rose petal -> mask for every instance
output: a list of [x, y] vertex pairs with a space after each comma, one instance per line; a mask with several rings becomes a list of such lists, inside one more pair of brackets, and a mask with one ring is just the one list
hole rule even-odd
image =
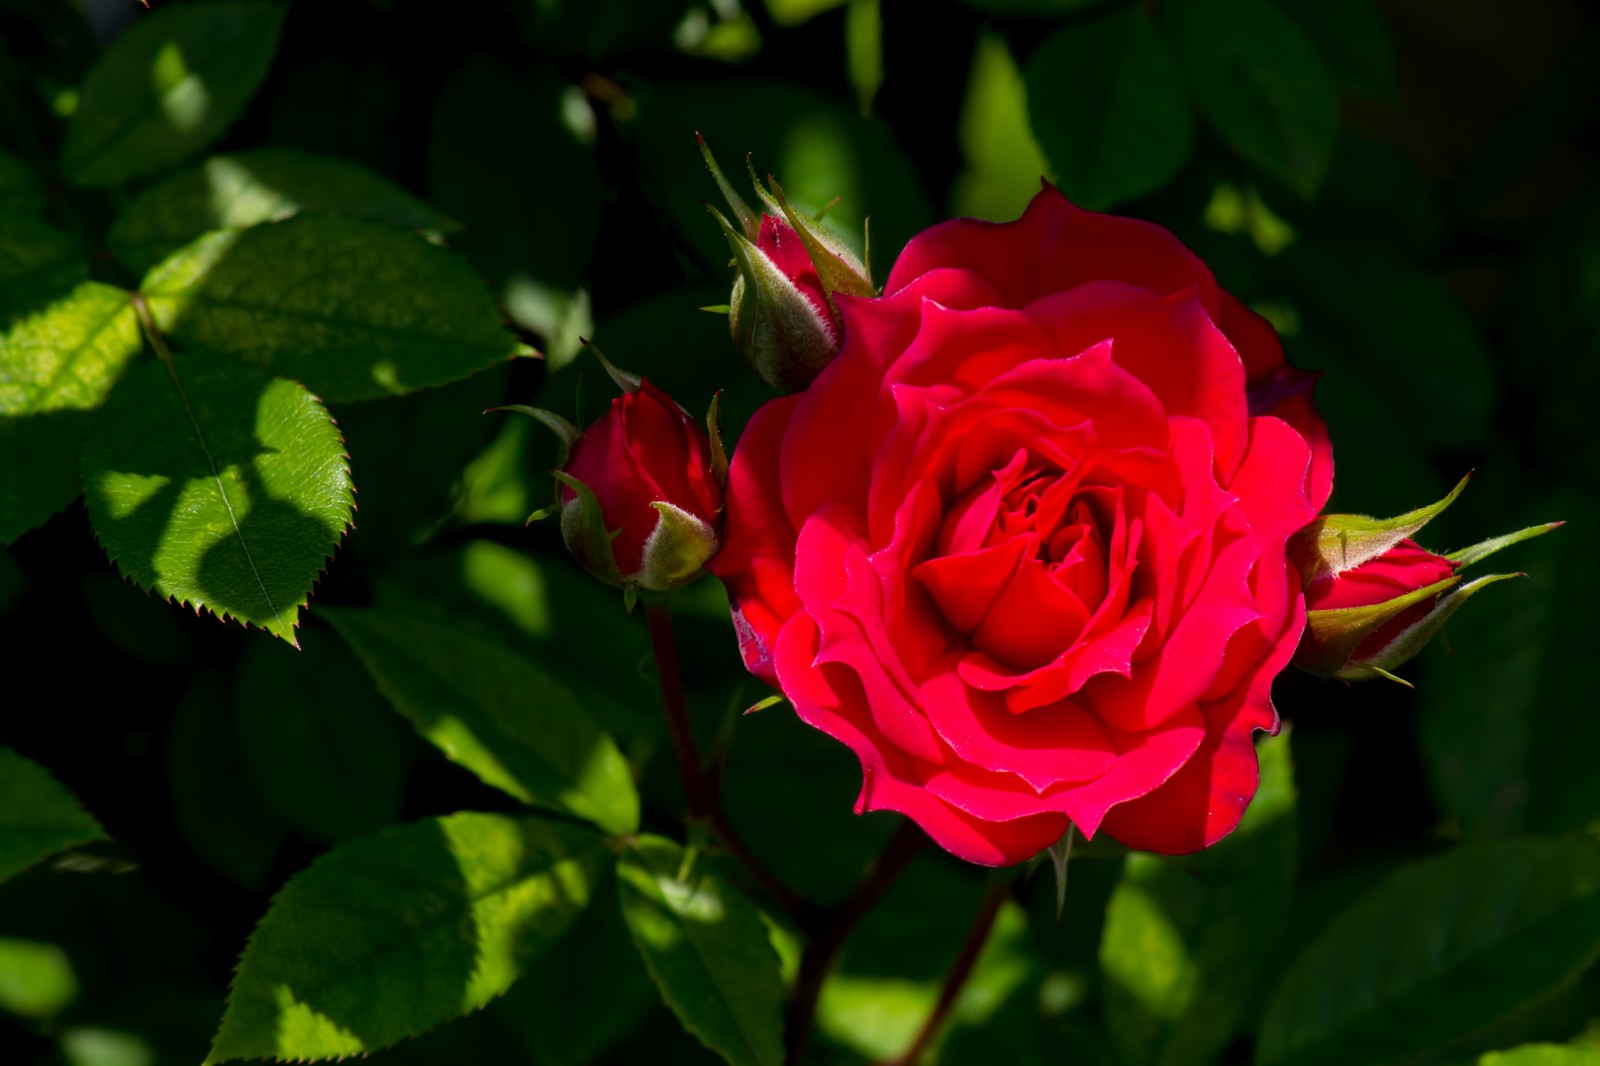
[[934, 226], [911, 240], [896, 261], [884, 289], [887, 294], [897, 293], [929, 272], [956, 265], [988, 280], [999, 294], [993, 304], [1020, 308], [1041, 296], [1070, 289], [1099, 279], [1114, 279], [1162, 294], [1196, 288], [1208, 310], [1217, 307], [1218, 291], [1209, 269], [1170, 232], [1147, 222], [1084, 211], [1067, 201], [1054, 187], [1046, 184], [1016, 222], [995, 224], [964, 218]]
[[726, 493], [726, 517], [721, 550], [706, 566], [727, 585], [741, 655], [749, 671], [776, 685], [772, 653], [780, 628], [801, 605], [793, 586], [795, 532], [782, 506], [778, 473], [779, 449], [800, 397], [784, 397], [760, 408], [745, 428], [731, 462]]

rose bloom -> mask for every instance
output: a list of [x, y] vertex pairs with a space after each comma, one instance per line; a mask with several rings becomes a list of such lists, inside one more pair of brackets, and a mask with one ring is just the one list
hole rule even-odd
[[[1381, 555], [1338, 575], [1324, 575], [1306, 586], [1305, 598], [1307, 610], [1330, 610], [1372, 606], [1384, 603], [1452, 577], [1459, 567], [1453, 562], [1428, 550], [1407, 538]], [[1376, 658], [1403, 632], [1427, 616], [1440, 599], [1436, 594], [1406, 608], [1371, 632], [1349, 655], [1349, 660], [1357, 663]]]
[[1127, 846], [1173, 854], [1203, 848], [1233, 830], [1258, 785], [1253, 732], [1278, 728], [1270, 684], [1293, 654], [1305, 621], [1300, 578], [1286, 556], [1286, 539], [1318, 514], [1332, 485], [1326, 432], [1270, 327], [1217, 286], [1207, 268], [1170, 233], [1151, 224], [1078, 210], [1048, 185], [1014, 224], [953, 221], [923, 232], [904, 249], [880, 299], [839, 298], [846, 340], [839, 355], [804, 393], [769, 402], [750, 420], [731, 464], [724, 549], [709, 567], [727, 583], [746, 666], [784, 692], [802, 719], [851, 747], [863, 766], [857, 810], [899, 810], [959, 858], [997, 866], [1027, 859], [1074, 827], [1089, 837], [1102, 829]]

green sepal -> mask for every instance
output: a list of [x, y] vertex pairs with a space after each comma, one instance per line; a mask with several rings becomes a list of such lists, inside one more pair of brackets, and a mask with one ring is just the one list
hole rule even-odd
[[1056, 919], [1059, 924], [1063, 913], [1069, 863], [1075, 837], [1075, 826], [1069, 823], [1067, 830], [1060, 839], [1045, 850], [1051, 861], [1055, 878]]
[[724, 442], [720, 429], [720, 399], [723, 391], [719, 389], [713, 396], [706, 417], [706, 423], [710, 445], [712, 470], [717, 483], [721, 488], [726, 486], [729, 473], [729, 461]]
[[1544, 534], [1562, 526], [1564, 522], [1559, 521], [1529, 527], [1512, 533], [1488, 539], [1471, 546], [1443, 556], [1463, 569], [1507, 547]]
[[700, 151], [719, 189], [739, 223], [739, 228], [747, 238], [754, 240], [759, 232], [760, 218], [739, 195], [723, 174], [703, 136], [697, 132], [696, 136]]
[[572, 423], [556, 413], [544, 409], [522, 404], [507, 404], [486, 409], [483, 413], [513, 412], [525, 415], [532, 418], [552, 431], [558, 439], [558, 449], [557, 466], [565, 466], [571, 449], [581, 433]]
[[1479, 590], [1491, 584], [1524, 575], [1516, 573], [1502, 573], [1482, 576], [1460, 585], [1439, 600], [1428, 614], [1401, 632], [1376, 655], [1367, 660], [1351, 662], [1333, 675], [1345, 680], [1364, 680], [1377, 676], [1399, 681], [1391, 672], [1416, 656], [1459, 608]]
[[598, 500], [593, 491], [580, 480], [561, 470], [554, 470], [551, 475], [575, 494], [576, 500], [561, 504], [560, 520], [562, 537], [570, 553], [593, 576], [616, 587], [623, 587], [624, 581], [616, 562], [611, 545], [620, 530], [607, 530]]
[[754, 168], [751, 158], [747, 153], [746, 160], [746, 166], [749, 179], [766, 213], [777, 215], [782, 214], [782, 208], [779, 202], [762, 184]]
[[720, 544], [716, 530], [707, 522], [667, 501], [653, 501], [650, 505], [660, 516], [655, 527], [646, 540], [641, 555], [641, 569], [628, 581], [650, 591], [668, 591], [689, 584], [702, 574], [704, 566], [719, 550]]
[[786, 702], [786, 697], [781, 694], [773, 694], [751, 705], [742, 712], [743, 716], [751, 715], [768, 708]]
[[621, 391], [630, 394], [637, 393], [642, 388], [643, 380], [641, 376], [621, 369], [609, 361], [599, 347], [586, 338], [580, 338], [580, 342], [600, 363], [606, 374]]
[[835, 340], [831, 325], [783, 272], [753, 243], [736, 230], [720, 212], [707, 208], [722, 226], [734, 256], [738, 273], [733, 286], [730, 331], [735, 343], [765, 382], [784, 393], [803, 391], [833, 356]]
[[1381, 603], [1364, 606], [1307, 611], [1306, 639], [1301, 644], [1302, 652], [1310, 646], [1315, 653], [1307, 656], [1296, 655], [1295, 663], [1301, 668], [1318, 675], [1344, 677], [1355, 649], [1369, 636], [1408, 608], [1452, 588], [1461, 581], [1460, 575], [1453, 575], [1438, 582], [1413, 590]]
[[813, 222], [802, 217], [793, 209], [777, 180], [769, 176], [768, 183], [785, 219], [798, 235], [814, 266], [831, 305], [835, 291], [862, 298], [877, 295], [865, 267], [848, 248]]
[[1389, 519], [1377, 519], [1362, 515], [1323, 515], [1295, 536], [1291, 543], [1291, 556], [1297, 563], [1307, 584], [1328, 576], [1335, 576], [1380, 556], [1418, 531], [1452, 504], [1465, 488], [1472, 476], [1469, 472], [1441, 501]]

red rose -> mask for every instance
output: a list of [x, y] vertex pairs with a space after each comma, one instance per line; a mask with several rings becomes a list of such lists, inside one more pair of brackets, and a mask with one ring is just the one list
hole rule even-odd
[[1171, 853], [1204, 848], [1233, 829], [1258, 784], [1253, 731], [1277, 729], [1270, 683], [1291, 657], [1305, 621], [1299, 574], [1286, 557], [1286, 539], [1316, 516], [1330, 491], [1332, 466], [1324, 429], [1269, 326], [1217, 287], [1206, 267], [1163, 228], [1078, 210], [1048, 186], [1015, 224], [959, 220], [930, 229], [907, 245], [880, 299], [840, 298], [845, 346], [805, 393], [770, 402], [750, 421], [732, 461], [724, 548], [710, 568], [728, 583], [746, 665], [784, 691], [802, 719], [849, 745], [864, 767], [858, 810], [892, 809], [910, 816], [951, 853], [978, 863], [1003, 864], [1026, 860], [1074, 826], [1088, 836], [1102, 829], [1131, 847]]
[[706, 560], [716, 551], [723, 490], [715, 474], [709, 437], [667, 394], [645, 379], [612, 401], [609, 411], [578, 435], [559, 475], [562, 536], [573, 555], [590, 573], [614, 585], [667, 591], [698, 577]]

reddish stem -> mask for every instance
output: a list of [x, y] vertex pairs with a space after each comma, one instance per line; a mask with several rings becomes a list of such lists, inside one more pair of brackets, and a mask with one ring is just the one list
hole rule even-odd
[[690, 720], [669, 606], [665, 597], [646, 596], [643, 601], [668, 728], [690, 819], [705, 826], [728, 854], [804, 928], [811, 928], [816, 922], [816, 908], [782, 882], [760, 862], [738, 836], [718, 806], [714, 785], [700, 758]]
[[947, 974], [936, 1004], [911, 1044], [901, 1055], [883, 1066], [913, 1066], [928, 1049], [963, 988], [991, 932], [1001, 907], [1011, 893], [1012, 881], [995, 882], [985, 893], [957, 958]]
[[927, 837], [914, 822], [904, 820], [881, 852], [867, 868], [849, 897], [830, 913], [827, 926], [803, 953], [798, 976], [791, 997], [786, 1024], [786, 1063], [797, 1064], [813, 1023], [820, 990], [848, 936], [864, 916], [879, 900], [925, 845]]

